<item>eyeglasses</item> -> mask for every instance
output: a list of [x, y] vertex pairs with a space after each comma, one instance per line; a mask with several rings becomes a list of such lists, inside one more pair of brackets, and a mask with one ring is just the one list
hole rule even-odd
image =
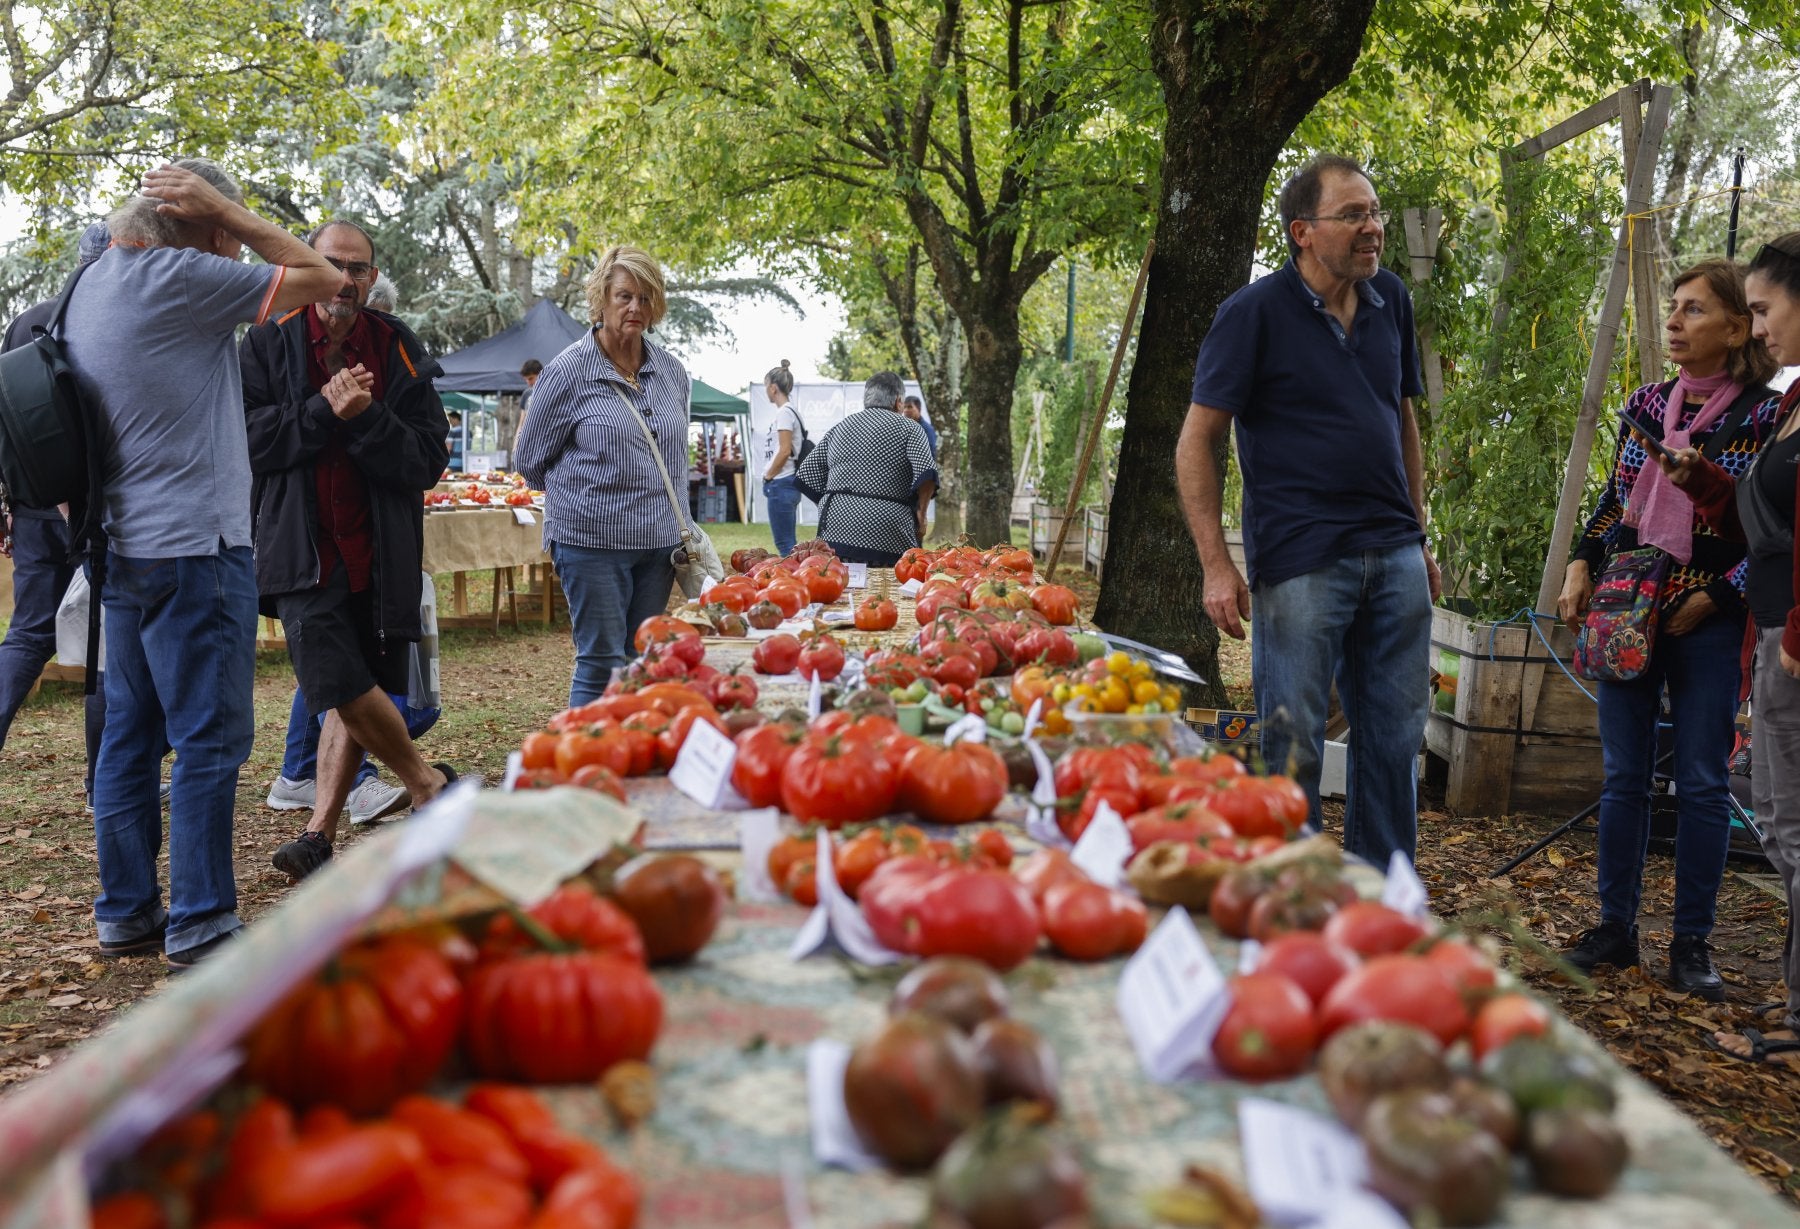
[[[1788, 236], [1781, 239], [1767, 243], [1761, 247], [1752, 263], [1753, 266], [1762, 265], [1771, 253], [1787, 260], [1800, 260], [1800, 244], [1791, 244], [1787, 243]], [[1788, 250], [1791, 245], [1797, 250]]]
[[360, 283], [372, 280], [376, 272], [375, 266], [367, 262], [356, 261], [345, 263], [326, 256], [327, 261], [340, 272], [345, 273], [354, 281]]
[[1350, 211], [1335, 215], [1310, 215], [1302, 216], [1301, 220], [1312, 222], [1332, 221], [1359, 227], [1371, 220], [1384, 225], [1392, 215], [1390, 210], [1383, 208], [1370, 211]]

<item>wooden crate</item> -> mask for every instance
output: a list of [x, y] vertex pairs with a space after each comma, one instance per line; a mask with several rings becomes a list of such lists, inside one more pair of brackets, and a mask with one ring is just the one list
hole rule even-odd
[[1102, 577], [1108, 538], [1108, 513], [1105, 509], [1091, 507], [1084, 510], [1084, 531], [1083, 562], [1085, 569], [1098, 579]]
[[1599, 795], [1601, 760], [1594, 702], [1577, 685], [1552, 657], [1570, 661], [1574, 637], [1559, 625], [1539, 621], [1549, 649], [1529, 625], [1480, 623], [1442, 608], [1433, 614], [1431, 664], [1438, 677], [1427, 728], [1427, 750], [1448, 764], [1446, 803], [1454, 813], [1469, 815], [1502, 815], [1514, 812], [1558, 814], [1579, 809]]
[[[1031, 549], [1038, 559], [1047, 559], [1064, 519], [1062, 507], [1039, 502], [1033, 502], [1031, 514]], [[1079, 510], [1070, 525], [1064, 545], [1064, 557], [1081, 557], [1085, 549], [1085, 521]]]

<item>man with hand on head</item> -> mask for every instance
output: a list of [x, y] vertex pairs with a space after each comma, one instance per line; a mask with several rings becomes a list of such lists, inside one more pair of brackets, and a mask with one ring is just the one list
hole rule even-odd
[[[67, 353], [84, 396], [104, 423], [102, 525], [108, 539], [104, 585], [107, 717], [93, 786], [101, 893], [94, 905], [102, 955], [163, 953], [172, 968], [185, 968], [210, 954], [239, 930], [233, 869], [233, 816], [239, 771], [253, 744], [256, 598], [250, 519], [250, 477], [235, 329], [329, 294], [339, 275], [306, 244], [245, 208], [238, 184], [210, 161], [191, 158], [147, 172], [141, 190], [107, 219], [112, 245], [81, 278], [64, 318]], [[171, 776], [169, 908], [162, 907], [157, 864], [164, 837], [158, 792], [161, 759], [171, 744], [176, 754]], [[245, 244], [267, 263], [252, 265], [238, 259]]]
[[326, 715], [320, 738], [312, 819], [301, 834], [275, 851], [274, 866], [298, 881], [330, 860], [336, 830], [364, 751], [393, 771], [418, 807], [434, 798], [458, 774], [421, 759], [388, 692], [406, 692], [410, 644], [421, 638], [422, 493], [435, 485], [446, 464], [448, 423], [431, 379], [442, 371], [407, 326], [388, 314], [366, 310], [367, 294], [378, 273], [372, 241], [359, 225], [336, 219], [320, 226], [308, 241], [336, 272], [335, 284], [309, 304], [248, 332], [239, 346], [254, 493], [257, 584], [265, 612], [280, 617], [309, 715]]

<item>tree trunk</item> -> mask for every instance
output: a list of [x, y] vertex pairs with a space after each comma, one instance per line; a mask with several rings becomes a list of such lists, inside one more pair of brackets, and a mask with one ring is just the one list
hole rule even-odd
[[1096, 621], [1104, 629], [1179, 652], [1208, 683], [1199, 690], [1204, 702], [1219, 703], [1225, 697], [1217, 666], [1218, 633], [1203, 610], [1204, 575], [1180, 510], [1171, 458], [1186, 414], [1196, 353], [1220, 302], [1247, 282], [1266, 180], [1293, 128], [1323, 95], [1346, 78], [1358, 55], [1374, 0], [1316, 0], [1288, 5], [1243, 6], [1193, 0], [1152, 0], [1151, 54], [1167, 106], [1156, 240], [1119, 458], [1119, 492], [1129, 495], [1110, 508], [1108, 549]]
[[938, 332], [936, 354], [927, 371], [920, 372], [920, 380], [939, 440], [938, 459], [939, 481], [932, 541], [953, 541], [963, 534], [963, 467], [960, 352], [960, 329], [954, 317], [946, 313]]
[[985, 295], [975, 306], [974, 318], [963, 321], [969, 342], [967, 457], [962, 470], [965, 481], [966, 531], [976, 545], [986, 547], [1011, 541], [1010, 513], [1014, 478], [1010, 415], [1022, 353], [1017, 306], [991, 302]]

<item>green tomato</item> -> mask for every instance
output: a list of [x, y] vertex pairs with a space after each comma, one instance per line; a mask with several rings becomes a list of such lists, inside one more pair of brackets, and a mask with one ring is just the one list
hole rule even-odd
[[1007, 711], [1001, 718], [1001, 729], [1006, 733], [1012, 735], [1019, 735], [1023, 733], [1025, 725], [1025, 717], [1016, 711]]

